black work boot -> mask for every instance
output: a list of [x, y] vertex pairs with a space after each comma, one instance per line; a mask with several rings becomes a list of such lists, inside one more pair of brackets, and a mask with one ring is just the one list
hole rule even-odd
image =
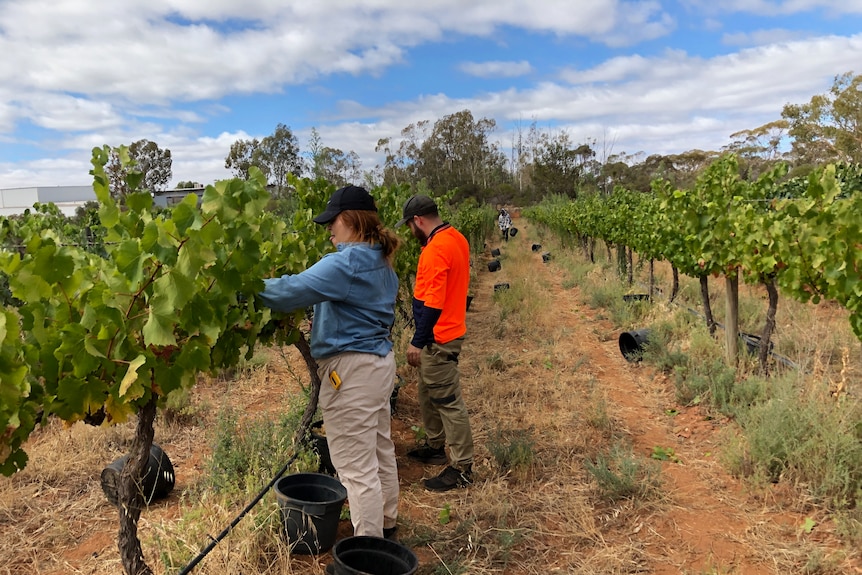
[[444, 447], [434, 448], [426, 444], [408, 451], [407, 455], [412, 459], [419, 461], [425, 464], [430, 464], [439, 465], [446, 464], [448, 460]]
[[451, 466], [447, 466], [438, 476], [425, 480], [424, 483], [426, 489], [433, 491], [447, 491], [459, 487], [466, 487], [472, 484], [473, 480], [471, 466], [469, 466], [463, 471]]

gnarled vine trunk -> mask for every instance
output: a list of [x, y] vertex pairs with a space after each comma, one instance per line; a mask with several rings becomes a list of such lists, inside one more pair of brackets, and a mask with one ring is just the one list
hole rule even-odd
[[633, 251], [629, 246], [626, 250], [627, 279], [627, 282], [629, 286], [633, 285]]
[[655, 282], [655, 274], [654, 259], [651, 258], [649, 261], [649, 274], [648, 293], [649, 301], [653, 301], [654, 296]]
[[679, 288], [679, 272], [676, 266], [671, 265], [672, 273], [672, 283], [671, 292], [669, 300], [671, 302], [673, 302], [678, 294]]
[[310, 376], [311, 384], [311, 392], [309, 395], [309, 400], [302, 417], [297, 431], [303, 436], [310, 428], [318, 404], [321, 381], [318, 372], [318, 364], [311, 354], [310, 345], [302, 333], [294, 345], [302, 356], [305, 362]]
[[711, 308], [708, 283], [708, 276], [703, 275], [699, 277], [700, 288], [705, 317], [708, 330], [710, 335], [714, 335], [716, 328], [715, 322]]
[[140, 486], [149, 458], [154, 436], [154, 425], [158, 396], [154, 393], [139, 413], [129, 458], [121, 471], [118, 486], [118, 501], [119, 523], [118, 546], [122, 564], [127, 575], [151, 575], [152, 571], [144, 559], [138, 532], [138, 523], [144, 503], [144, 496]]
[[738, 303], [739, 305], [738, 292], [738, 274], [735, 269], [733, 273], [725, 276], [726, 294], [725, 293], [726, 305], [725, 331], [726, 341], [726, 358], [728, 366], [735, 368], [738, 366], [739, 338]]
[[761, 279], [766, 289], [768, 297], [768, 306], [763, 330], [761, 334], [760, 346], [758, 354], [758, 359], [760, 367], [764, 375], [768, 375], [768, 360], [770, 349], [771, 338], [776, 324], [775, 320], [779, 296], [774, 276], [768, 276]]

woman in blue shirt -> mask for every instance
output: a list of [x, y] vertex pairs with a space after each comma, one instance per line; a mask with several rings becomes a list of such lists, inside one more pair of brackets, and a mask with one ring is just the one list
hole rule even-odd
[[395, 383], [395, 363], [391, 334], [398, 283], [392, 264], [399, 241], [396, 235], [381, 224], [373, 198], [365, 189], [357, 186], [347, 186], [334, 192], [322, 214], [314, 218], [315, 222], [326, 226], [337, 251], [326, 255], [302, 273], [263, 280], [266, 288], [260, 294], [263, 303], [274, 310], [286, 312], [314, 305], [310, 347], [321, 379], [320, 401], [331, 460], [347, 490], [354, 534], [380, 537], [394, 534], [398, 510], [399, 487], [394, 445], [391, 438], [390, 399]]

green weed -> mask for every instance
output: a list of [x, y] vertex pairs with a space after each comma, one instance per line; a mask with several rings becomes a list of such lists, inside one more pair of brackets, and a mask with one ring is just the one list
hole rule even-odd
[[589, 460], [585, 461], [585, 468], [597, 482], [602, 498], [612, 502], [622, 499], [650, 499], [655, 497], [660, 487], [660, 469], [657, 464], [635, 456], [630, 447], [615, 443], [607, 453], [598, 453], [595, 462]]
[[[241, 419], [242, 410], [225, 408], [218, 413], [212, 440], [213, 452], [208, 464], [205, 484], [217, 491], [246, 492], [257, 489], [268, 481], [294, 454], [293, 440], [304, 408], [298, 403], [277, 418], [265, 415], [255, 419]], [[318, 461], [316, 456], [307, 449], [308, 453], [301, 452], [292, 469], [296, 471], [308, 471], [316, 468]]]
[[414, 434], [414, 438], [417, 444], [423, 442], [427, 438], [427, 434], [423, 426], [412, 425], [410, 429]]
[[438, 514], [438, 520], [441, 525], [447, 525], [451, 520], [451, 507], [449, 503], [445, 503], [443, 507]]
[[534, 458], [534, 443], [531, 432], [527, 430], [498, 430], [490, 435], [488, 442], [488, 449], [502, 472], [517, 471], [526, 471], [532, 465]]
[[487, 358], [487, 362], [488, 368], [493, 371], [501, 373], [507, 370], [507, 366], [502, 356], [498, 353], [493, 353]]
[[678, 457], [677, 457], [673, 448], [669, 447], [654, 446], [651, 456], [652, 459], [662, 461], [670, 461], [674, 463], [679, 463], [680, 461]]

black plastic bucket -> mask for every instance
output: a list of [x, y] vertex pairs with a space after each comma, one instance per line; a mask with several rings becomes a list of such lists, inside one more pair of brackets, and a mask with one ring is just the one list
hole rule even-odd
[[627, 294], [622, 296], [624, 302], [631, 302], [638, 301], [649, 300], [649, 294]]
[[499, 260], [494, 260], [490, 262], [488, 262], [488, 270], [491, 272], [495, 272], [500, 270], [501, 268], [501, 264]]
[[318, 472], [333, 476], [337, 473], [331, 461], [328, 445], [325, 434], [323, 420], [319, 420], [311, 424], [310, 432], [312, 445], [312, 449], [317, 453], [320, 462], [318, 468]]
[[621, 333], [619, 339], [619, 347], [622, 354], [628, 361], [635, 362], [641, 359], [649, 334], [649, 329], [640, 329], [640, 330], [625, 332]]
[[355, 536], [342, 539], [335, 543], [332, 554], [334, 561], [332, 573], [336, 575], [411, 575], [417, 572], [418, 566], [418, 558], [411, 550], [398, 542], [378, 537], [362, 536]]
[[[744, 333], [740, 333], [740, 337], [746, 347], [747, 352], [751, 355], [755, 356], [759, 354], [760, 349], [762, 345], [762, 339], [759, 335]], [[772, 353], [774, 346], [774, 342], [770, 341], [769, 348], [769, 353]]]
[[542, 244], [532, 244], [531, 249], [534, 252], [536, 252], [540, 250], [542, 246], [540, 245]]
[[518, 229], [514, 227], [511, 227], [509, 230], [509, 236], [512, 237], [516, 236]]
[[[150, 453], [141, 486], [145, 504], [167, 496], [175, 485], [175, 476], [173, 467], [167, 455], [157, 444], [153, 443], [150, 449]], [[130, 455], [125, 455], [115, 460], [102, 471], [100, 476], [102, 489], [110, 503], [118, 506], [119, 479], [123, 468]]]
[[280, 478], [273, 488], [281, 511], [286, 534], [293, 554], [316, 554], [329, 550], [335, 542], [341, 510], [347, 497], [346, 488], [336, 479], [325, 474], [311, 473], [298, 473]]
[[490, 252], [493, 257], [497, 257], [501, 255], [501, 253], [500, 249], [496, 248], [494, 249], [492, 249], [491, 252]]

